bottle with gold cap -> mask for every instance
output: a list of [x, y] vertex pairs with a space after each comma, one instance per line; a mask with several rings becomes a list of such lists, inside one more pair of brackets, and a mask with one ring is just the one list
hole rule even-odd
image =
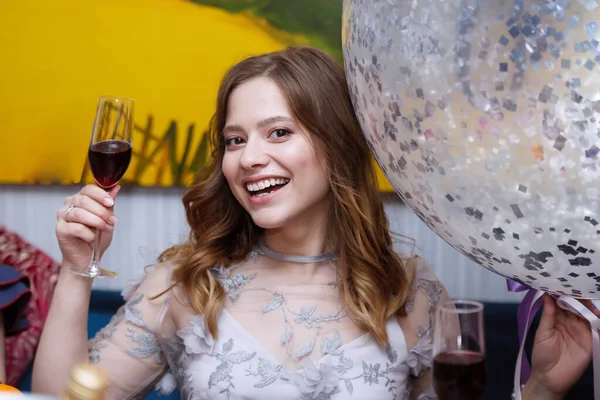
[[61, 400], [105, 400], [106, 392], [108, 385], [108, 377], [102, 370], [95, 366], [90, 364], [82, 364], [76, 366], [72, 371], [70, 380], [64, 393], [58, 398]]

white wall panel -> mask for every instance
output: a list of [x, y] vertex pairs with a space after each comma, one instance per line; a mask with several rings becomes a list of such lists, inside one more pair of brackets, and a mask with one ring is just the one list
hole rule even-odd
[[[111, 280], [97, 280], [94, 285], [98, 288], [119, 290], [127, 280], [132, 279], [144, 265], [151, 263], [159, 252], [186, 237], [187, 227], [180, 199], [184, 189], [178, 188], [144, 188], [124, 187], [117, 200], [115, 211], [118, 217], [113, 244], [102, 259], [102, 265], [119, 273], [119, 277]], [[409, 208], [405, 206], [393, 195], [386, 195], [386, 208], [393, 231], [414, 238], [423, 255], [435, 266], [436, 273], [445, 285], [452, 297], [476, 299], [490, 301], [519, 301], [523, 296], [507, 292], [504, 278], [478, 266], [448, 245], [429, 229]], [[77, 191], [79, 187], [57, 186], [22, 186], [0, 185], [0, 224], [18, 233], [59, 261], [60, 254], [54, 233], [56, 212], [62, 205], [64, 198]]]

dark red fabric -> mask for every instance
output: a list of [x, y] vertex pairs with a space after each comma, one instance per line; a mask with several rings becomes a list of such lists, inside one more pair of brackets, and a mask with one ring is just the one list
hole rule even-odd
[[15, 233], [0, 225], [0, 264], [5, 264], [17, 269], [29, 279], [31, 294], [26, 317], [29, 322], [29, 327], [20, 333], [6, 338], [6, 356], [7, 384], [15, 386], [26, 371], [33, 359], [48, 312], [55, 286], [57, 281], [60, 264], [45, 253]]
[[27, 309], [31, 296], [31, 292], [29, 288], [29, 281], [17, 268], [0, 263], [0, 309], [1, 310], [5, 336], [11, 336], [29, 328], [29, 323], [27, 319]]

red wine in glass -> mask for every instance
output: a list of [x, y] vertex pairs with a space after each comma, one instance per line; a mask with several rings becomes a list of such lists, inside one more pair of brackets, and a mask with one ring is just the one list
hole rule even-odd
[[480, 400], [485, 388], [486, 379], [485, 352], [485, 341], [483, 325], [483, 304], [475, 301], [461, 300], [443, 302], [437, 309], [433, 336], [434, 356], [432, 377], [434, 390], [440, 400]]
[[121, 140], [106, 140], [94, 143], [89, 147], [88, 156], [91, 171], [97, 184], [103, 188], [110, 188], [116, 184], [123, 176], [127, 170], [131, 159], [132, 152], [131, 143]]
[[464, 351], [450, 351], [437, 354], [434, 359], [433, 376], [434, 388], [440, 400], [479, 400], [484, 392], [486, 377], [485, 360], [485, 356], [480, 353]]
[[[103, 189], [107, 190], [116, 185], [128, 169], [132, 156], [132, 138], [133, 126], [134, 100], [120, 97], [101, 96], [99, 100], [88, 150], [88, 163], [96, 184]], [[68, 269], [73, 273], [82, 276], [93, 278], [111, 278], [117, 276], [116, 272], [100, 267], [101, 251], [100, 247], [102, 232], [96, 228], [90, 261], [87, 266], [75, 266]]]

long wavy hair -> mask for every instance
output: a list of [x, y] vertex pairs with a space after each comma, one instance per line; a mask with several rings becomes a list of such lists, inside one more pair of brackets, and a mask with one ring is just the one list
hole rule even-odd
[[215, 113], [210, 122], [209, 139], [213, 150], [211, 159], [184, 195], [182, 200], [191, 231], [188, 240], [164, 251], [158, 261], [174, 263], [173, 278], [174, 285], [180, 285], [189, 299], [194, 311], [205, 316], [207, 329], [215, 337], [217, 333], [217, 317], [223, 306], [225, 295], [224, 289], [211, 273], [211, 268], [217, 265], [227, 266], [245, 259], [262, 232], [234, 197], [222, 172], [225, 144], [222, 132], [225, 125], [228, 100], [234, 90], [243, 83], [257, 77], [266, 77], [273, 80], [282, 92], [292, 115], [305, 129], [313, 144], [323, 148], [332, 201], [329, 231], [333, 229], [339, 252], [340, 285], [339, 290], [346, 309], [357, 327], [372, 334], [379, 344], [385, 345], [388, 341], [385, 325], [390, 316], [404, 315], [404, 306], [410, 282], [402, 258], [395, 253], [370, 151], [354, 112], [343, 69], [331, 56], [319, 50], [308, 47], [293, 47], [284, 50], [247, 58], [229, 69], [222, 80], [218, 94]]

